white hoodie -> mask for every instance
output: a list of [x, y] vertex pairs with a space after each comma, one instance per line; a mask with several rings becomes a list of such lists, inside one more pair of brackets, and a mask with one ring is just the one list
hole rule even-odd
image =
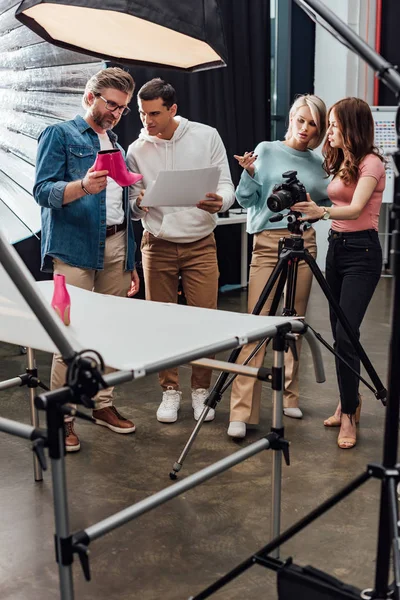
[[222, 169], [216, 193], [223, 197], [222, 212], [228, 210], [234, 201], [234, 187], [232, 183], [225, 148], [216, 129], [181, 117], [175, 117], [179, 124], [170, 140], [161, 139], [156, 136], [148, 135], [143, 128], [138, 139], [129, 146], [127, 157], [127, 164], [130, 170], [143, 175], [143, 180], [130, 188], [129, 197], [134, 220], [142, 219], [144, 228], [155, 236], [175, 243], [189, 243], [204, 238], [214, 230], [218, 216], [196, 207], [150, 207], [147, 213], [138, 208], [136, 201], [141, 189], [146, 188], [151, 181], [155, 180], [160, 170], [175, 170], [201, 168], [218, 166]]

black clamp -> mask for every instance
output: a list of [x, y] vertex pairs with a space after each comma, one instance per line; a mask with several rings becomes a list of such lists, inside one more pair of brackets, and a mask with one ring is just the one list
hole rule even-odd
[[397, 465], [393, 468], [386, 468], [385, 465], [372, 463], [367, 465], [367, 470], [370, 475], [375, 478], [382, 480], [388, 478], [393, 478], [400, 481], [400, 468], [399, 470], [400, 465]]
[[[94, 403], [92, 398], [96, 395], [100, 388], [105, 389], [108, 387], [103, 378], [102, 374], [104, 371], [104, 363], [99, 353], [93, 350], [86, 350], [78, 353], [68, 362], [67, 379], [66, 383], [74, 397], [76, 403], [80, 403], [89, 408], [94, 408]], [[95, 355], [96, 359], [88, 353]]]
[[26, 368], [26, 372], [18, 377], [21, 379], [20, 388], [24, 385], [31, 389], [36, 389], [34, 388], [40, 387], [46, 391], [49, 391], [49, 388], [44, 384], [41, 381], [38, 377], [38, 372], [36, 368], [32, 369]]
[[286, 337], [286, 343], [285, 352], [291, 351], [294, 359], [297, 363], [299, 359], [296, 344], [296, 336], [293, 334], [287, 334]]
[[275, 391], [281, 391], [283, 388], [283, 368], [281, 367], [272, 367], [271, 372], [271, 389]]
[[32, 446], [32, 450], [35, 454], [41, 467], [43, 471], [47, 471], [47, 464], [44, 449], [47, 445], [47, 441], [42, 438], [34, 441]]
[[283, 438], [284, 428], [276, 428], [272, 427], [270, 432], [265, 436], [269, 443], [269, 448], [275, 450], [281, 450], [283, 454], [286, 465], [290, 466], [289, 443], [290, 442]]
[[212, 409], [215, 409], [217, 405], [220, 401], [222, 397], [222, 394], [213, 389], [210, 393], [206, 400], [205, 399], [204, 405]]
[[265, 367], [261, 367], [258, 369], [257, 378], [258, 380], [265, 381], [271, 383], [273, 382], [273, 369], [272, 369]]
[[383, 406], [386, 406], [387, 402], [387, 390], [384, 388], [380, 389], [382, 390], [377, 390], [375, 393], [375, 397], [382, 402]]
[[31, 436], [31, 440], [33, 440], [32, 449], [36, 456], [43, 471], [47, 471], [47, 464], [45, 455], [44, 448], [48, 447], [48, 439], [46, 431], [35, 427]]
[[397, 204], [392, 204], [390, 205], [390, 209], [391, 213], [396, 215], [397, 214], [400, 212], [400, 205], [396, 203]]
[[[63, 538], [55, 536], [56, 561], [65, 566], [70, 566], [73, 562], [74, 558], [74, 554], [77, 554], [79, 559], [84, 576], [87, 581], [91, 580], [89, 557], [89, 548], [88, 548], [90, 540], [85, 532], [81, 531], [74, 535], [66, 538]], [[60, 554], [58, 549], [60, 546]]]

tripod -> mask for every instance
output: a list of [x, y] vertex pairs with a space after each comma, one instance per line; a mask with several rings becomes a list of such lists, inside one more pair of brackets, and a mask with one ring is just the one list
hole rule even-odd
[[[304, 246], [303, 233], [310, 225], [300, 221], [301, 213], [294, 211], [288, 211], [288, 227], [290, 234], [290, 238], [283, 238], [280, 245], [277, 263], [268, 279], [251, 314], [259, 315], [277, 283], [276, 289], [269, 314], [275, 315], [286, 283], [283, 312], [283, 316], [296, 316], [295, 304], [296, 286], [299, 262], [302, 260], [306, 262], [342, 326], [373, 383], [374, 389], [319, 336], [316, 337], [333, 353], [374, 392], [375, 396], [385, 404], [386, 390], [369, 359], [343, 311], [333, 295], [324, 277], [311, 253]], [[215, 409], [225, 391], [231, 384], [235, 376], [231, 377], [228, 382], [229, 373], [221, 373], [209, 394], [199, 419], [188, 441], [170, 473], [170, 478], [174, 480], [182, 467], [185, 459], [199, 432], [210, 408]], [[241, 348], [237, 348], [229, 355], [228, 362], [236, 362], [241, 352]], [[262, 340], [247, 358], [244, 364], [248, 363], [267, 340]], [[295, 359], [298, 360], [295, 345], [291, 346]]]

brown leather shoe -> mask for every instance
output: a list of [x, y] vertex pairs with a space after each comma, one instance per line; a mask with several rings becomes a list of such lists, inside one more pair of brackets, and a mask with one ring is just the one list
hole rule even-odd
[[74, 421], [69, 421], [64, 423], [65, 433], [65, 446], [66, 452], [76, 452], [80, 450], [80, 443], [79, 439], [74, 430]]
[[93, 410], [92, 414], [94, 419], [97, 424], [107, 427], [113, 431], [117, 433], [123, 433], [121, 434], [131, 433], [135, 431], [135, 426], [133, 422], [129, 420], [122, 416], [114, 406], [110, 406], [102, 409]]

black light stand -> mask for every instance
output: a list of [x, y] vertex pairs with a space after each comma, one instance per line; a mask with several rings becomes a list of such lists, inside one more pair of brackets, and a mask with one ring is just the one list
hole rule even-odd
[[[400, 600], [400, 555], [399, 514], [396, 490], [396, 485], [400, 478], [400, 471], [397, 462], [400, 393], [400, 379], [398, 375], [398, 367], [400, 362], [400, 128], [400, 106], [396, 118], [396, 126], [398, 141], [398, 149], [394, 156], [396, 170], [395, 195], [392, 207], [392, 216], [395, 222], [392, 238], [392, 262], [393, 282], [392, 305], [392, 326], [389, 355], [388, 390], [383, 449], [383, 460], [381, 465], [368, 465], [366, 471], [332, 497], [213, 584], [195, 596], [190, 600], [203, 600], [256, 563], [271, 568], [280, 568], [282, 564], [274, 565], [268, 557], [270, 553], [340, 501], [371, 477], [381, 479], [381, 489], [375, 581], [373, 589], [364, 590], [358, 597], [369, 599], [384, 600], [391, 599]], [[319, 0], [293, 0], [309, 14], [310, 8], [327, 22], [342, 39], [378, 73], [378, 77], [400, 98], [400, 75], [395, 67], [386, 61], [360, 38]], [[390, 559], [393, 551], [394, 584], [389, 586]], [[339, 593], [335, 596], [338, 600], [349, 596]]]

